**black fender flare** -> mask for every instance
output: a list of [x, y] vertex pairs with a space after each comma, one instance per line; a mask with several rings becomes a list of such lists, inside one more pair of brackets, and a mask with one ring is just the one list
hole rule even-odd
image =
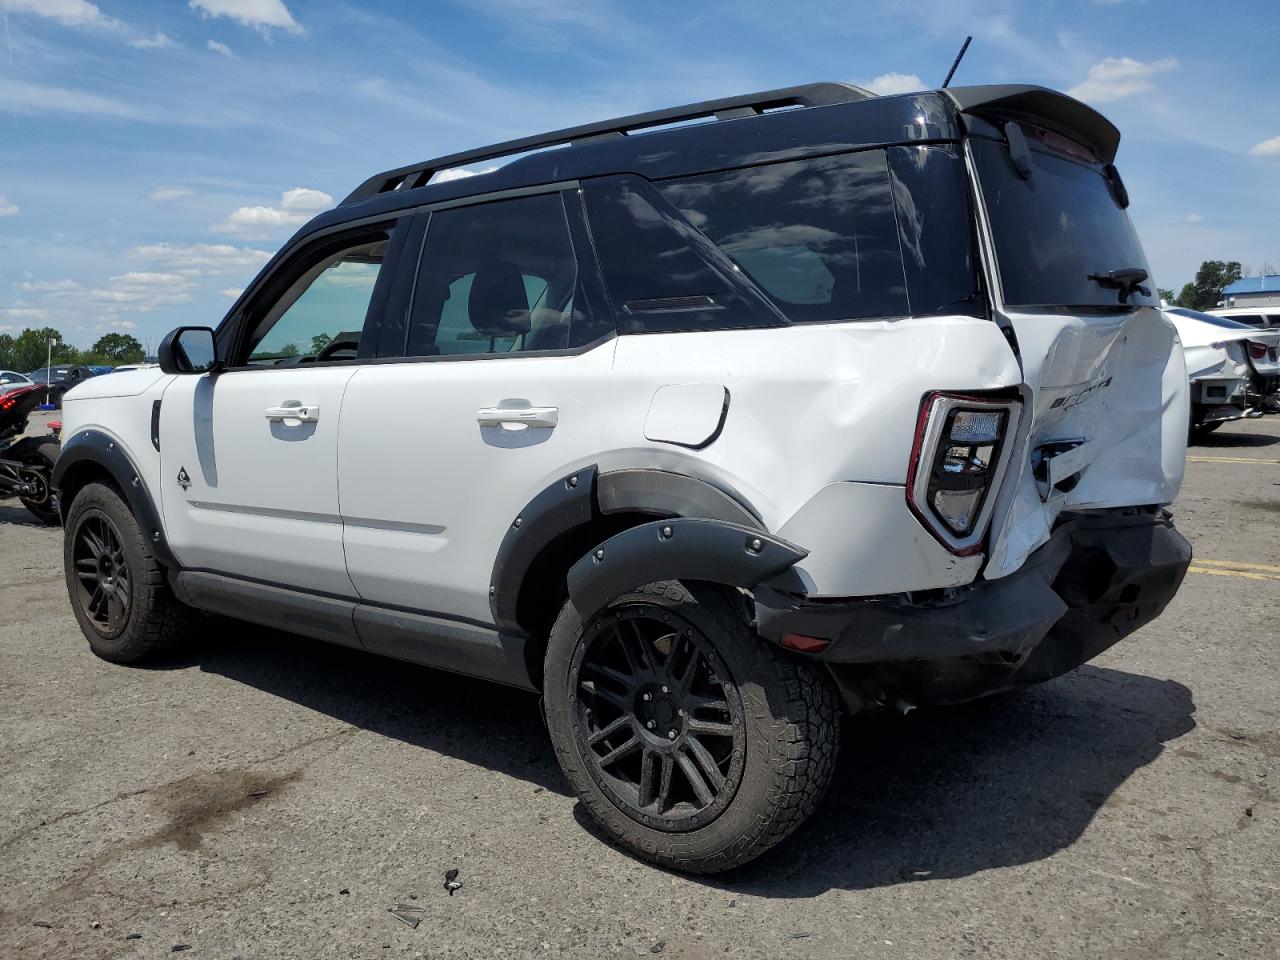
[[584, 621], [615, 597], [644, 584], [669, 579], [689, 579], [747, 588], [787, 571], [806, 556], [809, 551], [755, 528], [722, 520], [699, 518], [674, 518], [641, 524], [614, 535], [574, 564], [566, 577], [570, 599]]
[[638, 514], [661, 518], [692, 517], [719, 520], [758, 530], [764, 530], [758, 515], [738, 497], [704, 480], [685, 474], [649, 468], [632, 468], [602, 471], [593, 463], [560, 478], [536, 495], [510, 524], [496, 554], [490, 580], [490, 608], [495, 623], [505, 632], [524, 633], [517, 617], [521, 587], [538, 557], [552, 542], [578, 528], [622, 514]]
[[83, 430], [64, 442], [52, 473], [52, 485], [58, 491], [60, 508], [64, 524], [70, 503], [63, 494], [67, 481], [91, 463], [108, 473], [122, 493], [149, 542], [156, 559], [164, 566], [174, 568], [181, 566], [168, 547], [159, 509], [140, 472], [117, 440], [98, 430]]

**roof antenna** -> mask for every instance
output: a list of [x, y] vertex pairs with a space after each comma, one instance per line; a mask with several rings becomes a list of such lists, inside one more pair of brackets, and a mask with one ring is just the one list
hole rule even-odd
[[942, 85], [943, 89], [947, 88], [956, 71], [972, 40], [972, 36], [967, 36], [948, 73]]

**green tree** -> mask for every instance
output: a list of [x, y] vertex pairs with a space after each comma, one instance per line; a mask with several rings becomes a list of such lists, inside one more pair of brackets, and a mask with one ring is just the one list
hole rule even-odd
[[[1184, 287], [1179, 296], [1181, 305], [1197, 310], [1212, 309], [1220, 299], [1223, 288], [1242, 277], [1241, 263], [1237, 261], [1219, 261], [1209, 260], [1203, 262], [1197, 272], [1194, 282]], [[1188, 293], [1194, 299], [1188, 300]]]
[[24, 372], [46, 366], [50, 339], [55, 340], [52, 359], [56, 363], [67, 363], [76, 353], [75, 349], [64, 343], [61, 334], [54, 328], [24, 329], [14, 341], [13, 350], [14, 366]]
[[15, 340], [10, 334], [0, 334], [0, 369], [9, 369], [11, 370], [17, 366], [14, 351]]
[[1158, 299], [1165, 301], [1171, 305], [1175, 305], [1176, 301], [1173, 291], [1169, 289], [1161, 288], [1157, 288]]
[[132, 335], [115, 332], [111, 332], [102, 336], [91, 349], [90, 354], [105, 358], [119, 364], [141, 362], [144, 358], [144, 351], [141, 343]]
[[326, 333], [321, 333], [311, 337], [311, 355], [317, 355], [334, 339]]
[[1177, 297], [1175, 302], [1180, 306], [1191, 308], [1196, 301], [1196, 289], [1194, 283], [1187, 283], [1182, 288]]

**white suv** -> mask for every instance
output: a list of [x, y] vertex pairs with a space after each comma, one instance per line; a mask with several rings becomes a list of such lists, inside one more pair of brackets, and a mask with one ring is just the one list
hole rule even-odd
[[[1087, 660], [1160, 613], [1179, 585], [1191, 555], [1165, 510], [1182, 480], [1189, 406], [1182, 352], [1151, 291], [1114, 158], [1120, 135], [1105, 119], [1074, 99], [1033, 86], [974, 87], [881, 98], [842, 84], [817, 84], [666, 110], [520, 140], [379, 174], [300, 231], [249, 286], [219, 327], [174, 330], [160, 350], [161, 368], [92, 379], [65, 398], [65, 446], [58, 464], [69, 598], [93, 651], [112, 662], [135, 662], [176, 639], [193, 607], [541, 692], [554, 750], [575, 790], [616, 839], [643, 857], [681, 869], [712, 872], [744, 863], [788, 835], [816, 806], [833, 771], [842, 712], [948, 703], [1054, 677]], [[486, 175], [431, 182], [439, 171], [517, 153], [525, 155]]]

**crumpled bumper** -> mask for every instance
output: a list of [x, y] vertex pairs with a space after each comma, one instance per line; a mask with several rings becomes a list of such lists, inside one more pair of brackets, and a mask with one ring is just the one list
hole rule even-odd
[[1075, 514], [1064, 520], [1018, 571], [1002, 579], [979, 581], [967, 587], [916, 595], [842, 601], [812, 601], [760, 586], [755, 591], [758, 633], [776, 643], [789, 633], [829, 640], [827, 648], [811, 656], [830, 665], [852, 708], [870, 702], [958, 702], [1012, 686], [1049, 680], [1087, 661], [1159, 615], [1179, 588], [1192, 556], [1191, 546], [1176, 530], [1168, 513], [1161, 510], [1136, 509]]

